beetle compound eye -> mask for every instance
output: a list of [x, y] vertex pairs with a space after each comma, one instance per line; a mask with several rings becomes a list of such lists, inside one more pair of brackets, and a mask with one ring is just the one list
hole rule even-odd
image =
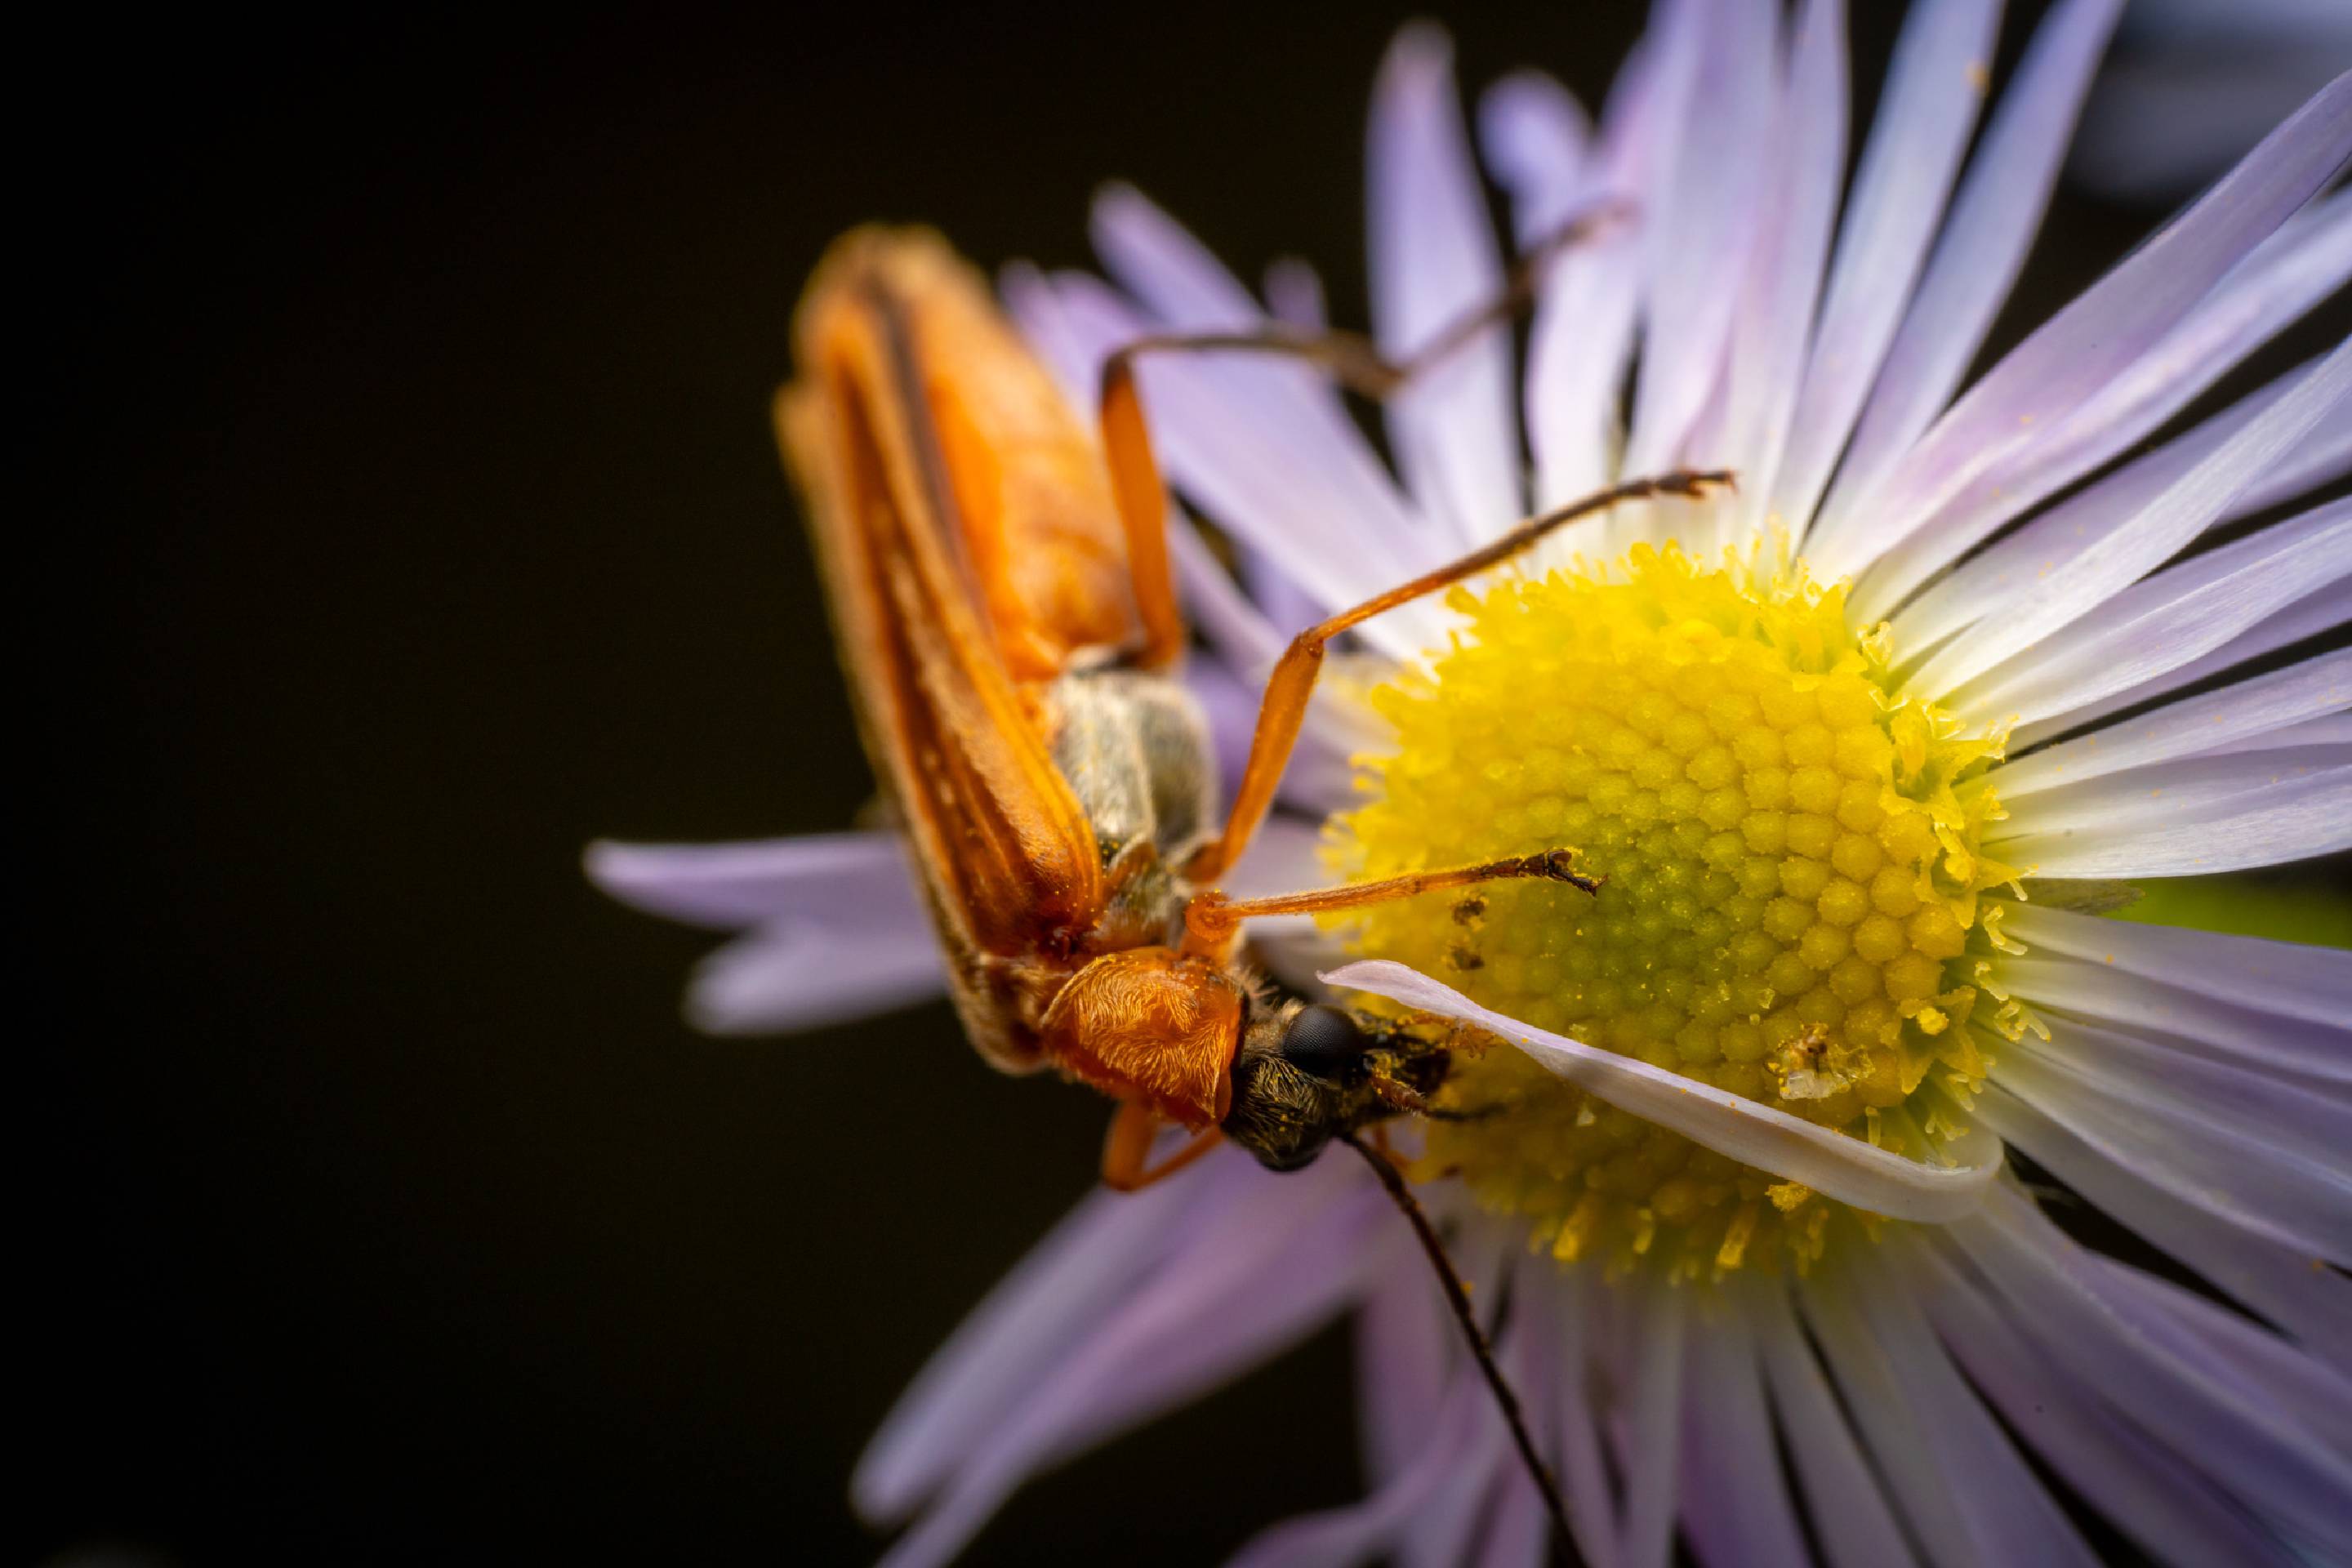
[[1319, 1004], [1305, 1007], [1291, 1020], [1282, 1037], [1281, 1055], [1291, 1065], [1316, 1077], [1334, 1081], [1346, 1078], [1360, 1065], [1369, 1040], [1351, 1015], [1338, 1007]]

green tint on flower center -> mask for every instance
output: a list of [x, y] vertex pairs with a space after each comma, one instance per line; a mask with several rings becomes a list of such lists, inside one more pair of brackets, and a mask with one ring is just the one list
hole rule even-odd
[[[1960, 740], [1943, 713], [1891, 688], [1884, 628], [1850, 629], [1843, 588], [1744, 564], [1701, 567], [1671, 547], [1638, 549], [1616, 566], [1510, 581], [1450, 601], [1470, 621], [1449, 649], [1371, 697], [1396, 731], [1394, 753], [1365, 762], [1373, 800], [1334, 824], [1347, 873], [1366, 878], [1572, 846], [1606, 885], [1592, 898], [1555, 884], [1511, 883], [1378, 907], [1347, 927], [1355, 951], [1418, 967], [1496, 1011], [1785, 1110], [1916, 1159], [1934, 1160], [1986, 1068], [1987, 1026], [2013, 1038], [2020, 1015], [1982, 998], [1984, 960], [2000, 940], [1980, 916], [1979, 892], [2012, 876], [1975, 847], [1998, 807], [1988, 790], [1953, 790], [1999, 756], [1999, 740]], [[1557, 1256], [1706, 1275], [1757, 1260], [1803, 1264], [1819, 1254], [1830, 1202], [1592, 1100], [1511, 1051], [1496, 1048], [1461, 1061], [1445, 1101], [1472, 1119], [1430, 1122], [1422, 1173], [1457, 1173], [1488, 1208], [1525, 1216]]]

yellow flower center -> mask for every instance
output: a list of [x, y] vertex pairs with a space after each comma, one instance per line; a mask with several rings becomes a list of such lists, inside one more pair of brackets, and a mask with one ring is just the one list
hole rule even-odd
[[[1999, 739], [1960, 740], [1952, 721], [1892, 679], [1885, 628], [1850, 628], [1843, 584], [1822, 586], [1764, 558], [1703, 567], [1673, 547], [1637, 547], [1623, 562], [1454, 593], [1468, 624], [1446, 651], [1371, 695], [1396, 731], [1394, 753], [1363, 761], [1370, 802], [1336, 820], [1337, 851], [1348, 873], [1367, 878], [1571, 846], [1605, 883], [1596, 897], [1555, 883], [1507, 883], [1378, 907], [1352, 921], [1349, 941], [1360, 953], [1410, 963], [1502, 1013], [1835, 1128], [1914, 1158], [1933, 1159], [1985, 1068], [1980, 1026], [2013, 1036], [2013, 1011], [1978, 1006], [1984, 955], [1999, 939], [1980, 918], [1979, 891], [2012, 876], [1978, 853], [1981, 827], [1999, 812], [1989, 790], [1954, 791], [2000, 755]], [[1706, 1276], [1760, 1259], [1804, 1264], [1819, 1255], [1831, 1203], [1587, 1097], [1507, 1048], [1464, 1058], [1445, 1096], [1468, 1120], [1431, 1121], [1420, 1173], [1456, 1173], [1489, 1209], [1525, 1216], [1556, 1256]]]

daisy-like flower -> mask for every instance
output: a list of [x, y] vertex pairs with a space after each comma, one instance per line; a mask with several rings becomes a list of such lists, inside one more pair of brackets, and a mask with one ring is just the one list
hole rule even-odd
[[[1408, 386], [1385, 411], [1391, 472], [1313, 371], [1255, 358], [1150, 361], [1141, 382], [1172, 486], [1230, 544], [1215, 553], [1179, 518], [1197, 690], [1237, 753], [1265, 671], [1294, 631], [1611, 480], [1679, 467], [1736, 470], [1737, 493], [1623, 507], [1446, 598], [1373, 619], [1328, 672], [1256, 877], [1288, 888], [1574, 844], [1608, 879], [1597, 898], [1539, 884], [1383, 906], [1349, 926], [1275, 931], [1270, 962], [1507, 1041], [1464, 1054], [1412, 1169], [1471, 1278], [1594, 1565], [1664, 1564], [1678, 1533], [1706, 1564], [2089, 1562], [2066, 1493], [2157, 1560], [2191, 1563], [2352, 1560], [2352, 958], [2342, 952], [2103, 919], [2127, 882], [2274, 864], [2352, 847], [2352, 504], [2295, 505], [2352, 469], [2352, 344], [2204, 412], [2217, 381], [2352, 277], [2352, 77], [2330, 83], [2189, 208], [1973, 382], [1962, 382], [2022, 263], [2116, 14], [2115, 0], [2060, 0], [1980, 129], [1999, 7], [1990, 0], [1921, 0], [1908, 19], [1849, 189], [1845, 24], [1837, 0], [1666, 3], [1594, 124], [1548, 79], [1509, 79], [1481, 103], [1478, 141], [1524, 244], [1599, 201], [1632, 218], [1544, 273], [1523, 376], [1499, 328]], [[1358, 1314], [1368, 1499], [1260, 1536], [1245, 1563], [1538, 1563], [1546, 1518], [1402, 1226], [1352, 1161], [1277, 1177], [1229, 1151], [1140, 1195], [1089, 1197], [940, 1352], [871, 1445], [854, 1491], [906, 1565], [948, 1559], [1027, 1475], [1233, 1374], [1340, 1312]], [[602, 884], [644, 908], [743, 932], [695, 981], [698, 1021], [746, 1033], [835, 1019], [937, 988], [931, 938], [885, 834], [760, 845], [593, 851]], [[1495, 294], [1505, 274], [1439, 35], [1412, 29], [1381, 69], [1370, 132], [1375, 335], [1399, 356]], [[1257, 300], [1141, 196], [1115, 189], [1097, 206], [1095, 238], [1112, 279], [1009, 273], [1007, 303], [1083, 406], [1105, 353], [1142, 333], [1319, 322], [1312, 276], [1286, 266]], [[2166, 1275], [2085, 1248], [2050, 1218], [2053, 1183], [2170, 1260]]]

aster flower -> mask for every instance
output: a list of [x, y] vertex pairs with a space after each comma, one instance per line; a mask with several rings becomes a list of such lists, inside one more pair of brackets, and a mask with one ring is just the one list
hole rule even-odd
[[[1680, 466], [1736, 469], [1736, 494], [1627, 506], [1446, 599], [1372, 620], [1327, 678], [1256, 876], [1283, 886], [1575, 843], [1610, 879], [1597, 898], [1518, 885], [1271, 933], [1277, 963], [1507, 1041], [1460, 1063], [1412, 1169], [1473, 1279], [1594, 1564], [1663, 1564], [1678, 1532], [1704, 1563], [2089, 1562], [2063, 1490], [2163, 1562], [2317, 1562], [2352, 1557], [2352, 960], [2342, 952], [2104, 920], [2123, 882], [2265, 866], [2352, 847], [2351, 505], [2295, 503], [2352, 468], [2352, 344], [2202, 413], [2219, 379], [2352, 276], [2352, 77], [2333, 81], [2198, 202], [1969, 384], [1963, 380], [2023, 261], [2116, 10], [2113, 0], [2061, 0], [1978, 134], [1999, 8], [1986, 0], [1922, 0], [1908, 19], [1850, 190], [1843, 14], [1834, 0], [1664, 4], [1594, 127], [1556, 84], [1522, 75], [1483, 100], [1479, 142], [1523, 244], [1596, 200], [1626, 203], [1635, 221], [1547, 270], [1517, 386], [1508, 333], [1486, 334], [1386, 407], [1392, 473], [1311, 371], [1234, 357], [1149, 363], [1142, 382], [1171, 484], [1232, 547], [1178, 526], [1198, 692], [1236, 752], [1265, 673], [1291, 632], [1611, 479]], [[904, 1564], [947, 1559], [1026, 1476], [1228, 1377], [1342, 1312], [1357, 1314], [1369, 1498], [1260, 1536], [1244, 1562], [1540, 1563], [1545, 1516], [1404, 1233], [1361, 1168], [1337, 1160], [1276, 1177], [1229, 1151], [1139, 1196], [1090, 1196], [944, 1346], [872, 1443], [854, 1489]], [[696, 978], [697, 1021], [742, 1033], [814, 1024], [937, 989], [930, 938], [887, 835], [692, 848], [598, 847], [591, 872], [630, 902], [742, 934]], [[1376, 337], [1400, 355], [1496, 292], [1504, 274], [1439, 35], [1411, 29], [1381, 68], [1370, 135]], [[1106, 353], [1141, 333], [1318, 322], [1312, 276], [1286, 266], [1258, 300], [1140, 195], [1114, 189], [1096, 209], [1096, 243], [1113, 279], [1011, 271], [1006, 302], [1078, 400]], [[2164, 1276], [2081, 1246], [2049, 1217], [2053, 1181], [2170, 1260]]]

